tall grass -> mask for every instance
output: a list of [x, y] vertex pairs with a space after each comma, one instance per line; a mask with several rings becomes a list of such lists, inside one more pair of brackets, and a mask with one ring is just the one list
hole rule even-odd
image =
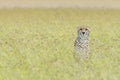
[[[8, 10], [2, 9], [4, 10], [0, 10], [0, 80], [119, 80], [120, 78], [120, 23], [120, 11], [116, 10], [93, 10], [71, 9], [18, 9]], [[76, 62], [73, 56], [74, 50], [74, 41], [77, 35], [77, 26], [81, 26], [79, 25], [85, 25], [89, 26], [91, 30], [90, 39], [90, 48], [91, 48], [90, 52], [91, 56], [89, 60], [80, 63]]]

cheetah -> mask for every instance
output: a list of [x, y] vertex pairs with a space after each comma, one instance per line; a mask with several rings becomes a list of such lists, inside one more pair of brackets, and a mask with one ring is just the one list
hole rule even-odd
[[87, 59], [89, 56], [89, 38], [90, 30], [85, 26], [81, 26], [83, 27], [79, 27], [77, 31], [78, 35], [74, 43], [75, 51], [75, 57], [78, 59]]

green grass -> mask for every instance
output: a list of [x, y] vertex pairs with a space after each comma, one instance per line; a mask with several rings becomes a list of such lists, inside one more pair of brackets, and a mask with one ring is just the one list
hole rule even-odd
[[[120, 78], [120, 22], [120, 11], [118, 10], [96, 10], [68, 9], [14, 9], [9, 10], [1, 9], [0, 12], [0, 80], [119, 80]], [[90, 27], [91, 31], [90, 39], [90, 43], [91, 51], [90, 49], [91, 56], [89, 60], [81, 62], [80, 63], [76, 62], [73, 56], [74, 50], [74, 41], [77, 35], [77, 26], [79, 26], [80, 25], [87, 25]]]

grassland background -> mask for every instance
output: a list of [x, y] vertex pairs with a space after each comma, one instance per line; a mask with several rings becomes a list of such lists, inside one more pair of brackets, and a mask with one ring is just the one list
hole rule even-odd
[[[119, 80], [120, 78], [120, 23], [120, 11], [118, 10], [96, 10], [68, 9], [10, 9], [1, 9], [0, 12], [0, 80]], [[73, 58], [74, 48], [73, 44], [77, 34], [76, 29], [76, 27], [80, 25], [87, 25], [90, 27], [91, 31], [90, 39], [91, 55], [90, 59], [79, 63], [75, 61], [74, 56]]]

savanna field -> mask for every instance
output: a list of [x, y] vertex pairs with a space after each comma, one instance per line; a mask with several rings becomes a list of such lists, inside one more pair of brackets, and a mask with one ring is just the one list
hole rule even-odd
[[[119, 80], [120, 78], [120, 10], [90, 10], [84, 9], [86, 10], [80, 9], [1, 9], [0, 12], [0, 80]], [[73, 56], [74, 52], [74, 40], [76, 39], [77, 35], [77, 27], [81, 25], [85, 25], [89, 26], [90, 30], [91, 31], [89, 41], [90, 39], [90, 58], [87, 60], [81, 62], [77, 62]]]

